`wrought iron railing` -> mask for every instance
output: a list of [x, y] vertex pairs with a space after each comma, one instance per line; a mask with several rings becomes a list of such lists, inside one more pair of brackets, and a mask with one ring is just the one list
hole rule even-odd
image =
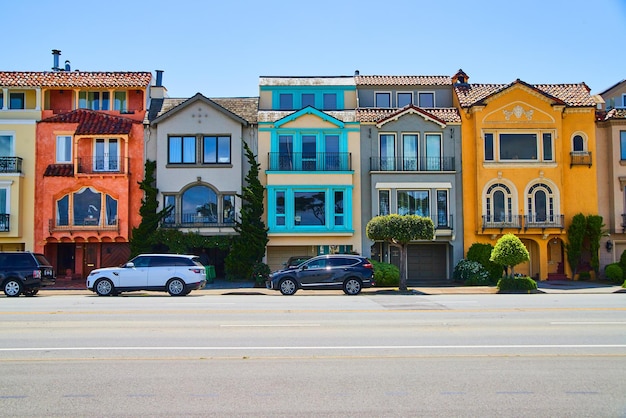
[[126, 169], [129, 165], [124, 163], [128, 162], [128, 157], [108, 156], [85, 156], [77, 158], [77, 166], [78, 164], [77, 173], [82, 174], [116, 173], [127, 174]]
[[524, 229], [535, 228], [564, 228], [564, 215], [539, 215], [536, 214], [532, 215], [524, 215]]
[[428, 157], [412, 158], [390, 157], [370, 157], [370, 170], [375, 171], [455, 171], [455, 157]]
[[515, 229], [528, 229], [539, 228], [543, 229], [548, 228], [564, 228], [564, 215], [536, 215], [482, 215], [482, 229], [504, 229], [508, 228]]
[[165, 228], [206, 227], [232, 227], [236, 224], [234, 218], [231, 218], [219, 220], [216, 215], [206, 214], [195, 212], [191, 212], [189, 213], [184, 213], [167, 217], [162, 221], [161, 226]]
[[351, 153], [292, 153], [270, 152], [268, 156], [269, 160], [269, 170], [282, 171], [351, 171]]
[[482, 215], [482, 229], [501, 229], [510, 228], [521, 229], [522, 225], [522, 215]]
[[590, 152], [571, 152], [570, 155], [571, 160], [570, 161], [570, 168], [574, 165], [586, 165], [590, 167], [592, 166], [592, 153]]
[[0, 157], [0, 173], [22, 173], [22, 158], [18, 157]]

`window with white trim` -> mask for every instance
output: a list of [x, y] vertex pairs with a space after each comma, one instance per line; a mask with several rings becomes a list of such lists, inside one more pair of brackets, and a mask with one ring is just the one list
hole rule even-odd
[[433, 92], [420, 92], [418, 93], [419, 103], [419, 107], [424, 108], [434, 108], [435, 106], [435, 93]]
[[390, 191], [388, 190], [379, 190], [378, 193], [378, 209], [379, 207], [378, 214], [380, 216], [389, 215], [390, 213]]
[[429, 217], [430, 215], [429, 190], [397, 190], [397, 203], [398, 209], [397, 213], [401, 215], [415, 215]]
[[14, 134], [11, 132], [0, 132], [0, 157], [11, 157], [15, 156], [14, 153]]
[[103, 171], [114, 172], [120, 170], [120, 146], [118, 138], [96, 138], [94, 145], [94, 157], [93, 166], [95, 171]]
[[509, 223], [513, 222], [513, 196], [510, 189], [507, 185], [500, 183], [495, 183], [488, 188], [485, 198], [486, 215], [486, 222], [491, 223]]
[[56, 226], [98, 226], [102, 225], [111, 226], [117, 225], [118, 201], [108, 194], [99, 192], [90, 187], [85, 187], [77, 191], [66, 195], [57, 200], [56, 205]]
[[398, 92], [397, 95], [397, 107], [404, 107], [413, 103], [413, 93], [411, 92]]
[[586, 142], [587, 142], [585, 137], [581, 134], [575, 134], [572, 138], [572, 151], [575, 153], [585, 153], [587, 150]]
[[377, 107], [386, 108], [390, 108], [391, 106], [391, 93], [389, 92], [376, 92], [375, 95], [375, 106]]
[[72, 163], [72, 137], [67, 135], [58, 135], [56, 138], [56, 163]]
[[540, 161], [549, 162], [554, 161], [554, 156], [553, 131], [516, 131], [514, 132], [506, 131], [483, 132], [484, 161], [489, 162], [535, 162]]
[[395, 134], [379, 134], [380, 146], [380, 170], [385, 171], [394, 171], [396, 166], [396, 153]]
[[527, 196], [527, 213], [529, 217], [528, 222], [531, 223], [553, 223], [556, 221], [555, 216], [555, 196], [551, 187], [544, 183], [537, 183], [530, 187]]

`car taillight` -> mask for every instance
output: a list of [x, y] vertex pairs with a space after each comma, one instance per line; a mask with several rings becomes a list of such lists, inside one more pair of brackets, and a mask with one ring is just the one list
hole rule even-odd
[[199, 274], [203, 273], [203, 269], [199, 268], [190, 268], [189, 270], [193, 272], [194, 273]]
[[373, 265], [371, 263], [367, 262], [368, 263], [364, 263], [363, 266], [365, 268], [369, 269], [373, 269]]
[[40, 277], [41, 279], [41, 271], [39, 270], [34, 270], [33, 273], [33, 278], [39, 279]]

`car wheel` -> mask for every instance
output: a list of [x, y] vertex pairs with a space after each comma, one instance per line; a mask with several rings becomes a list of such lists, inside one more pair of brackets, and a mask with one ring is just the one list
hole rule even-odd
[[294, 279], [288, 278], [283, 280], [282, 280], [279, 285], [280, 292], [284, 295], [292, 295], [296, 293], [297, 289], [297, 284]]
[[362, 286], [361, 281], [355, 278], [349, 278], [344, 282], [343, 289], [344, 293], [348, 295], [356, 295], [360, 293], [362, 288]]
[[114, 294], [114, 287], [112, 282], [108, 279], [101, 279], [96, 282], [94, 286], [96, 293], [100, 296], [109, 296]]
[[182, 279], [176, 278], [170, 280], [167, 284], [167, 289], [168, 293], [172, 296], [184, 296], [188, 293], [185, 293], [185, 283]]
[[3, 288], [4, 292], [7, 297], [17, 297], [22, 293], [23, 287], [21, 281], [18, 279], [10, 279], [4, 283], [4, 287]]
[[38, 293], [39, 289], [26, 289], [28, 290], [24, 290], [24, 292], [23, 292], [25, 296], [34, 296]]

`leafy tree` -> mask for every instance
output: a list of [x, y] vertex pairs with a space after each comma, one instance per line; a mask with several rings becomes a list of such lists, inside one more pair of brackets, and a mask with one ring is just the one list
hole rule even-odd
[[366, 226], [366, 233], [369, 239], [376, 241], [383, 241], [400, 248], [400, 278], [399, 287], [400, 291], [407, 291], [407, 263], [408, 265], [407, 252], [408, 245], [411, 241], [420, 240], [432, 240], [434, 236], [434, 224], [430, 218], [413, 215], [407, 215], [389, 214], [391, 215], [378, 216], [371, 219]]
[[246, 143], [242, 141], [248, 163], [250, 167], [245, 179], [247, 184], [239, 196], [242, 200], [241, 217], [235, 220], [235, 229], [239, 234], [233, 241], [231, 249], [225, 260], [226, 275], [229, 280], [247, 280], [255, 277], [255, 271], [264, 270], [259, 267], [265, 254], [266, 246], [268, 242], [268, 231], [262, 218], [264, 211], [263, 201], [265, 188], [259, 180], [259, 172], [260, 164], [256, 162], [256, 157]]
[[156, 161], [146, 160], [144, 180], [138, 183], [140, 188], [144, 193], [144, 197], [141, 202], [142, 203], [139, 212], [142, 219], [138, 227], [132, 229], [130, 244], [131, 258], [141, 253], [152, 252], [154, 240], [153, 236], [156, 232], [161, 221], [171, 212], [172, 208], [165, 208], [157, 212], [158, 204], [157, 195], [158, 197], [158, 190], [155, 186], [156, 180], [154, 174], [156, 167]]
[[529, 252], [518, 237], [512, 233], [507, 233], [498, 240], [492, 252], [490, 259], [490, 261], [506, 266], [509, 266], [511, 272], [510, 277], [514, 277], [514, 266], [529, 260]]

